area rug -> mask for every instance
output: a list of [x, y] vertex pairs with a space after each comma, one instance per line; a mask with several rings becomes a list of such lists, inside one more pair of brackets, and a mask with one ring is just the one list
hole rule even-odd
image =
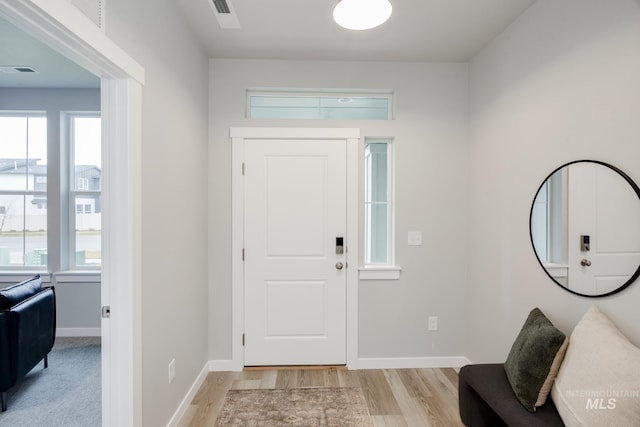
[[356, 388], [308, 388], [300, 389], [230, 390], [227, 394], [220, 413], [216, 421], [215, 427], [241, 426], [246, 427], [280, 427], [285, 426], [308, 427], [314, 426], [345, 427], [365, 427], [372, 426], [366, 403], [360, 389]]

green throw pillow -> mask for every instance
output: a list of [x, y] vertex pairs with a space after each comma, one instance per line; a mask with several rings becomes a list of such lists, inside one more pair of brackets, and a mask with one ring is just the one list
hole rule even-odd
[[538, 308], [534, 308], [530, 313], [521, 330], [513, 344], [504, 366], [510, 384], [518, 399], [528, 411], [535, 412], [536, 408], [543, 405], [546, 400], [558, 371], [568, 344], [568, 338], [554, 326]]

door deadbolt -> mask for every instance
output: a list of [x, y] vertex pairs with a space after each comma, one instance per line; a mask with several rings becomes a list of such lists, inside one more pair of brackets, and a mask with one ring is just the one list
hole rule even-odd
[[584, 252], [586, 252], [590, 251], [590, 236], [588, 235], [581, 235], [580, 238], [580, 250]]

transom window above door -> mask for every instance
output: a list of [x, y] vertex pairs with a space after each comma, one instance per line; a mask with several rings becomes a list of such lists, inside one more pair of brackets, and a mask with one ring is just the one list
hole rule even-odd
[[393, 92], [376, 90], [364, 91], [333, 91], [318, 89], [311, 90], [301, 89], [248, 89], [246, 103], [246, 114], [249, 119], [306, 119], [329, 120], [392, 120]]

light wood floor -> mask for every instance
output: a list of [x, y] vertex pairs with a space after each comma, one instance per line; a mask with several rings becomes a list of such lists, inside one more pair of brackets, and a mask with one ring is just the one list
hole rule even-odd
[[196, 395], [180, 425], [184, 427], [209, 427], [214, 425], [227, 391], [233, 389], [332, 387], [360, 387], [366, 400], [374, 427], [390, 426], [397, 427], [444, 427], [462, 426], [458, 411], [458, 380], [456, 370], [450, 368], [442, 369], [402, 369], [350, 371], [341, 367], [328, 368], [272, 369], [248, 369], [242, 372], [211, 372]]

